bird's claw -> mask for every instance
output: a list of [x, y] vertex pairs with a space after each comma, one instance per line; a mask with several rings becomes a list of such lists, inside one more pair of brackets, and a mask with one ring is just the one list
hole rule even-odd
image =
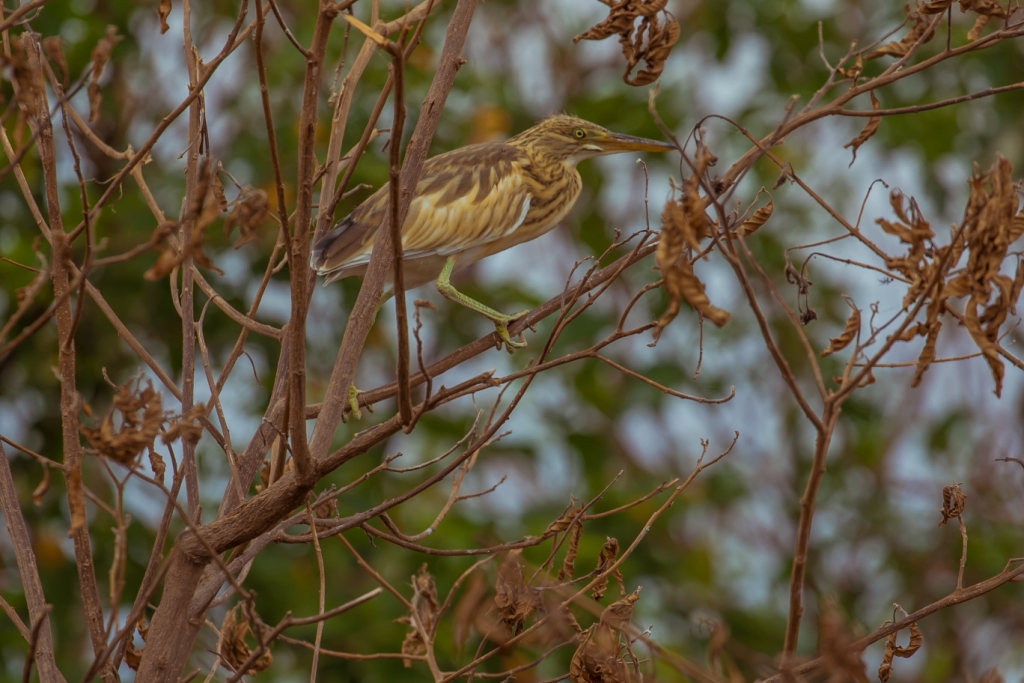
[[530, 311], [526, 310], [512, 315], [502, 316], [501, 318], [493, 320], [499, 339], [497, 346], [499, 350], [504, 346], [510, 355], [516, 349], [520, 349], [527, 346], [523, 333], [518, 334], [520, 341], [513, 341], [510, 336], [507, 326]]

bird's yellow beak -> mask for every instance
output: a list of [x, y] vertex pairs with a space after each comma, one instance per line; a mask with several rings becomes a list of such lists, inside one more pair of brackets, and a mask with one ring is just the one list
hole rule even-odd
[[614, 152], [639, 151], [648, 152], [663, 152], [675, 149], [674, 145], [644, 138], [613, 133], [604, 133], [592, 140], [602, 151], [607, 153]]

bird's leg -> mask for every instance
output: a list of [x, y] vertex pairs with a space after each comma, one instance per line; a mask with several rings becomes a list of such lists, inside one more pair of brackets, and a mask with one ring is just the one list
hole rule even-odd
[[440, 294], [447, 299], [460, 304], [486, 317], [493, 322], [501, 341], [499, 347], [503, 343], [511, 354], [513, 349], [526, 347], [526, 343], [520, 334], [521, 341], [513, 341], [510, 337], [507, 325], [530, 311], [524, 311], [511, 315], [503, 314], [471, 298], [455, 289], [450, 282], [450, 277], [456, 261], [456, 256], [449, 256], [436, 282], [436, 286]]

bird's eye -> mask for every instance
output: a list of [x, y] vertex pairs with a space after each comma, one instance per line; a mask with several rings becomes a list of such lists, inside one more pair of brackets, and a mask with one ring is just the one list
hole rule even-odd
[[574, 137], [581, 140], [586, 137], [586, 133], [584, 129], [580, 128], [576, 128], [573, 132]]

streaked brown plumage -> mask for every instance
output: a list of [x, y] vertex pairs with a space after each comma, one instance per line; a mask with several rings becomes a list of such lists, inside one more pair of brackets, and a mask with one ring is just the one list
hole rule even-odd
[[[500, 337], [509, 348], [525, 345], [508, 339], [507, 324], [519, 316], [505, 316], [456, 291], [447, 280], [451, 273], [483, 258], [543, 235], [561, 222], [579, 196], [582, 182], [575, 165], [590, 157], [628, 151], [666, 151], [674, 148], [664, 143], [616, 134], [592, 123], [570, 116], [556, 115], [502, 143], [475, 144], [428, 159], [402, 231], [405, 286], [410, 289], [436, 279], [441, 294], [486, 316], [494, 322]], [[365, 273], [377, 231], [385, 220], [390, 202], [386, 184], [313, 245], [311, 265], [327, 282]]]

